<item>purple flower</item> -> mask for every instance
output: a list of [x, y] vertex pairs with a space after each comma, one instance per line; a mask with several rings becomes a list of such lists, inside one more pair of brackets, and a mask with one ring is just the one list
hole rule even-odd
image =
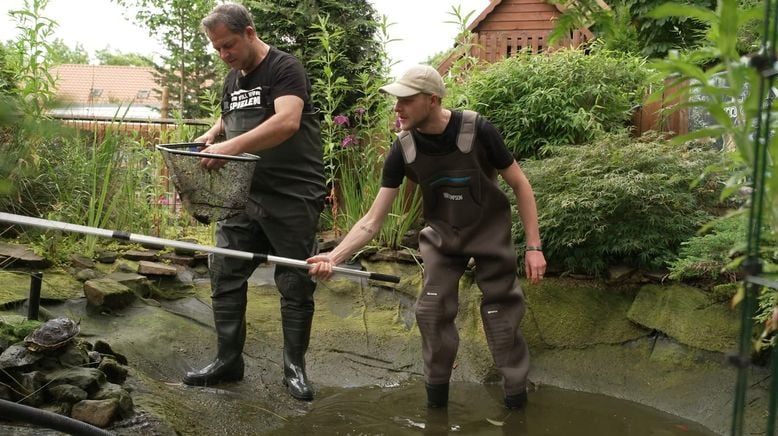
[[361, 118], [366, 112], [366, 109], [364, 108], [358, 107], [355, 111], [356, 116]]
[[354, 145], [358, 145], [358, 140], [352, 135], [347, 135], [343, 140], [341, 144], [343, 148], [347, 148], [350, 146]]
[[349, 126], [349, 120], [347, 116], [342, 115], [338, 115], [333, 118], [334, 123], [343, 126]]

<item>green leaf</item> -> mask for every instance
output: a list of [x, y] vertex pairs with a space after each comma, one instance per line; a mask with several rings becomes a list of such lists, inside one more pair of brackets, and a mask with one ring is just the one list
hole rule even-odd
[[708, 9], [696, 6], [675, 3], [669, 2], [671, 3], [664, 3], [653, 10], [647, 15], [652, 18], [675, 17], [689, 17], [694, 18], [709, 24], [715, 22], [717, 18], [716, 13]]

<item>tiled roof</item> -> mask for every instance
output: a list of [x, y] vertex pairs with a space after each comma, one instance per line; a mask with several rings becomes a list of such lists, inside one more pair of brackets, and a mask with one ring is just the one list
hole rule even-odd
[[143, 105], [161, 108], [161, 93], [154, 91], [160, 87], [154, 80], [154, 67], [144, 67], [99, 65], [63, 64], [53, 68], [52, 75], [57, 78], [57, 96], [63, 103], [74, 105], [123, 104]]

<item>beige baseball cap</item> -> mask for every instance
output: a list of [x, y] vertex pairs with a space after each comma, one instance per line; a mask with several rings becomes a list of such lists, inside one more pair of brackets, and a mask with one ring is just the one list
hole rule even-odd
[[393, 83], [383, 86], [380, 90], [397, 97], [408, 97], [420, 93], [433, 94], [441, 97], [445, 96], [446, 90], [442, 78], [436, 69], [427, 65], [415, 65], [407, 70], [400, 78]]

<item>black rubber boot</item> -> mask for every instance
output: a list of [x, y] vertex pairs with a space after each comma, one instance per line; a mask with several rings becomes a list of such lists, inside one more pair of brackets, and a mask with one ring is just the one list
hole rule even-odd
[[282, 321], [284, 344], [283, 360], [284, 364], [284, 377], [283, 382], [292, 397], [299, 400], [310, 401], [314, 399], [314, 393], [306, 374], [305, 363], [305, 356], [309, 343], [312, 321], [312, 314], [289, 311], [282, 311]]
[[526, 391], [521, 393], [512, 395], [505, 396], [505, 407], [509, 409], [520, 409], [524, 408], [527, 402], [528, 398]]
[[449, 390], [449, 384], [447, 383], [445, 384], [426, 384], [427, 398], [427, 408], [443, 408], [447, 407]]
[[183, 379], [184, 384], [195, 386], [210, 386], [222, 383], [242, 380], [244, 375], [244, 363], [242, 355], [246, 334], [245, 313], [246, 303], [245, 296], [240, 294], [236, 295], [231, 294], [213, 299], [213, 308], [218, 350], [217, 355], [213, 362], [198, 371], [188, 372]]

